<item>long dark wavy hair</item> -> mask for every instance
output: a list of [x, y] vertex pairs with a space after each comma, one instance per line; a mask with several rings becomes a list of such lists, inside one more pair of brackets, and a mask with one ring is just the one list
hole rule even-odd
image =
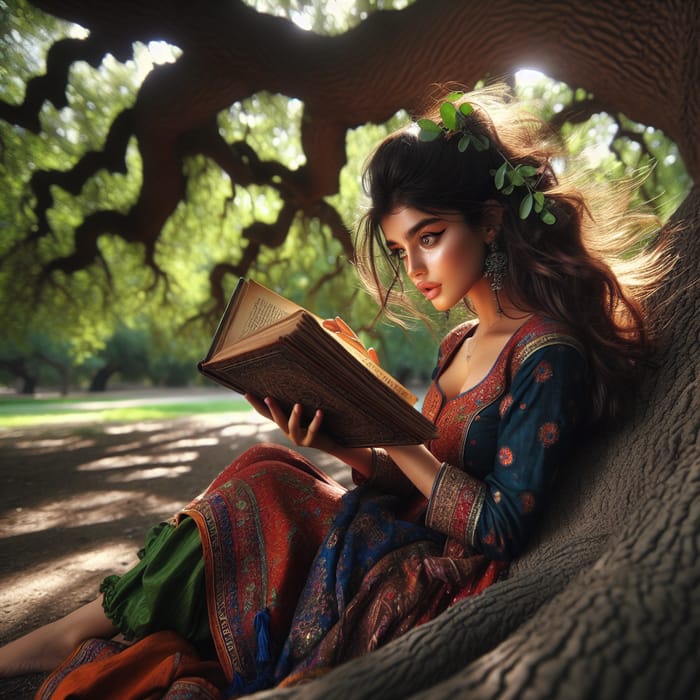
[[[660, 247], [642, 246], [639, 241], [649, 237], [650, 225], [659, 230], [656, 218], [629, 211], [630, 187], [616, 188], [588, 195], [565, 179], [565, 157], [561, 144], [547, 125], [509, 98], [504, 85], [464, 95], [475, 109], [468, 119], [470, 131], [487, 136], [491, 147], [481, 152], [472, 147], [461, 153], [453, 139], [441, 137], [429, 142], [420, 141], [418, 129], [414, 124], [387, 137], [374, 152], [365, 167], [363, 184], [371, 204], [360, 220], [356, 240], [356, 264], [361, 278], [388, 317], [401, 322], [406, 311], [415, 316], [416, 312], [406, 294], [401, 263], [385, 246], [381, 228], [382, 219], [397, 208], [410, 207], [430, 213], [460, 213], [469, 227], [480, 227], [486, 203], [496, 201], [503, 207], [503, 220], [498, 242], [508, 256], [508, 269], [504, 284], [511, 301], [520, 309], [538, 312], [567, 325], [586, 349], [593, 383], [593, 420], [618, 414], [632, 378], [649, 355], [651, 337], [643, 302], [669, 266]], [[537, 189], [546, 195], [557, 221], [553, 224], [545, 224], [534, 212], [523, 221], [518, 212], [523, 193], [521, 188], [506, 196], [494, 186], [494, 173], [506, 156], [512, 165], [525, 164], [537, 167], [541, 175]], [[425, 115], [439, 123], [439, 100]]]

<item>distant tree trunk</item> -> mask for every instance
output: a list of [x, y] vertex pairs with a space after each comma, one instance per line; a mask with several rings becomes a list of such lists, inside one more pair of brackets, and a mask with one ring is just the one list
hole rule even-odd
[[108, 365], [97, 371], [92, 380], [89, 390], [91, 392], [102, 392], [106, 390], [108, 381], [120, 368], [118, 366]]
[[36, 375], [32, 374], [27, 364], [26, 358], [22, 357], [17, 358], [1, 360], [0, 365], [20, 380], [21, 386], [17, 392], [23, 395], [32, 395], [36, 392], [37, 379]]
[[22, 382], [22, 386], [18, 393], [25, 395], [34, 395], [36, 391], [36, 387], [37, 383], [36, 377], [25, 374], [26, 375], [18, 375]]

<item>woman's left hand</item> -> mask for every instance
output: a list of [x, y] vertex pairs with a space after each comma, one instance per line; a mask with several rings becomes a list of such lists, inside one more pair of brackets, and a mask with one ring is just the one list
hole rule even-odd
[[372, 347], [366, 348], [360, 339], [350, 326], [346, 323], [338, 315], [333, 319], [323, 319], [323, 326], [338, 336], [341, 340], [350, 345], [364, 354], [376, 364], [380, 365], [379, 359], [376, 350]]

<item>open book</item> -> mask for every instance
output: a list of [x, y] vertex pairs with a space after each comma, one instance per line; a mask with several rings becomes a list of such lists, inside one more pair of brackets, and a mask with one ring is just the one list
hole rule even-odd
[[198, 364], [200, 372], [211, 379], [240, 393], [250, 393], [259, 397], [273, 397], [288, 411], [297, 402], [305, 408], [305, 420], [310, 421], [316, 409], [321, 408], [324, 414], [322, 429], [333, 437], [338, 444], [346, 446], [381, 446], [422, 443], [436, 435], [436, 426], [413, 407], [417, 397], [363, 353], [323, 326], [321, 319], [302, 307], [253, 281], [240, 279], [221, 320], [206, 358]]

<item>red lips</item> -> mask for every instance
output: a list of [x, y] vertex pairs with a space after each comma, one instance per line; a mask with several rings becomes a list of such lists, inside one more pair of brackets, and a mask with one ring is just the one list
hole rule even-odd
[[416, 285], [418, 290], [424, 295], [426, 299], [431, 300], [438, 296], [441, 289], [441, 285], [428, 282], [421, 282]]

